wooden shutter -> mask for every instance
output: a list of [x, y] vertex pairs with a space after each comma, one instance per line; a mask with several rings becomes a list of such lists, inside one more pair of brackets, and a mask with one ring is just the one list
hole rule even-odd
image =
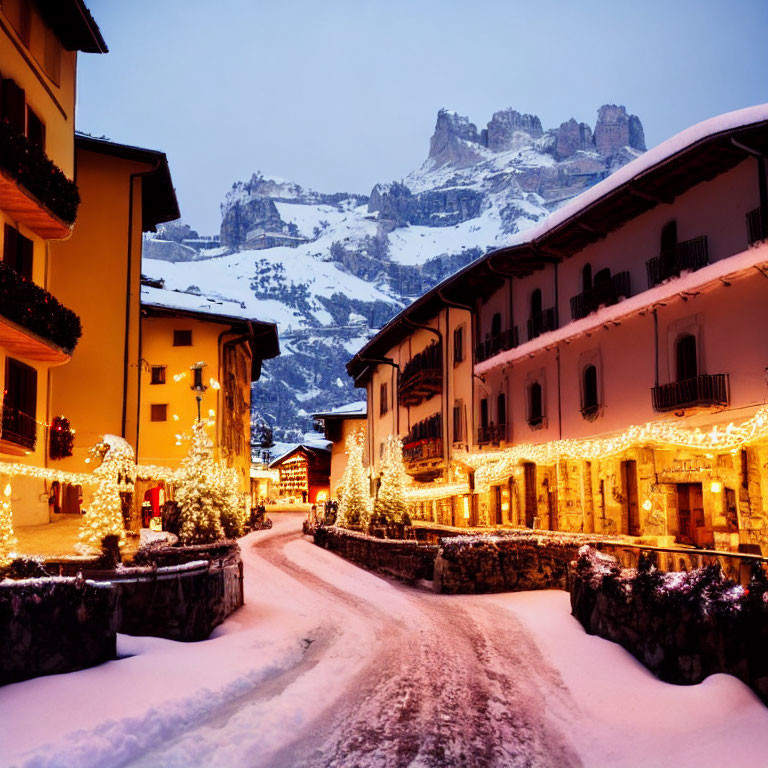
[[27, 108], [27, 136], [30, 142], [43, 149], [45, 148], [45, 125], [42, 121], [31, 109]]
[[2, 91], [0, 97], [0, 115], [7, 120], [15, 129], [21, 133], [25, 133], [25, 91], [11, 79], [4, 79], [2, 83]]

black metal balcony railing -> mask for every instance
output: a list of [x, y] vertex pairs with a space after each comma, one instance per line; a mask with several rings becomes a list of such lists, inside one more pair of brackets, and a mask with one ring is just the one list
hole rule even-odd
[[491, 424], [484, 427], [482, 426], [478, 428], [478, 445], [491, 444], [496, 444], [506, 440], [506, 424]]
[[706, 236], [701, 236], [678, 243], [675, 247], [665, 250], [658, 257], [648, 260], [646, 264], [649, 288], [653, 287], [666, 279], [679, 276], [683, 270], [698, 270], [708, 264], [708, 244]]
[[407, 406], [415, 405], [422, 401], [442, 391], [442, 342], [431, 345], [415, 356], [406, 364], [401, 372], [398, 388], [398, 396], [401, 404]]
[[14, 444], [30, 450], [34, 450], [36, 442], [36, 422], [34, 417], [22, 412], [8, 406], [2, 406], [2, 417], [0, 433], [0, 439]]
[[729, 379], [728, 374], [703, 374], [695, 377], [651, 388], [653, 407], [655, 411], [668, 411], [687, 407], [729, 405]]
[[759, 207], [746, 214], [746, 219], [748, 238], [748, 244], [752, 245], [763, 240], [768, 239], [768, 208], [764, 207]]
[[73, 311], [65, 307], [50, 293], [33, 282], [22, 277], [13, 269], [0, 261], [0, 315], [71, 353], [82, 334], [80, 319]]
[[80, 200], [76, 184], [71, 180], [50, 160], [41, 147], [31, 142], [5, 119], [0, 119], [0, 168], [31, 193], [47, 208], [67, 225], [71, 225], [75, 220]]
[[597, 310], [601, 306], [608, 306], [616, 304], [621, 297], [626, 298], [631, 295], [630, 286], [630, 273], [626, 271], [612, 275], [611, 280], [594, 286], [570, 299], [572, 319], [577, 320], [582, 318]]
[[556, 329], [558, 325], [556, 312], [555, 308], [549, 308], [536, 315], [533, 315], [528, 321], [528, 339], [531, 340], [546, 332], [551, 331]]
[[487, 339], [479, 344], [475, 354], [475, 358], [476, 362], [482, 362], [504, 351], [515, 348], [519, 345], [519, 337], [517, 325]]

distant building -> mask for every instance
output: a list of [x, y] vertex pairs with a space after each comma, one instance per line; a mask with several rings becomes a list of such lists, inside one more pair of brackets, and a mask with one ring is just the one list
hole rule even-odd
[[259, 229], [251, 230], [246, 234], [245, 246], [257, 250], [283, 246], [292, 247], [297, 247], [304, 243], [309, 242], [309, 239], [301, 236], [287, 234], [282, 232], [269, 232]]
[[279, 495], [284, 498], [288, 498], [300, 503], [322, 503], [329, 499], [329, 481], [331, 461], [331, 453], [328, 449], [300, 444], [272, 462], [270, 468], [279, 470]]
[[325, 437], [331, 442], [330, 487], [330, 498], [338, 498], [338, 489], [347, 464], [346, 441], [348, 436], [358, 429], [366, 431], [367, 408], [365, 400], [353, 403], [335, 408], [329, 411], [313, 414], [313, 418], [322, 423]]

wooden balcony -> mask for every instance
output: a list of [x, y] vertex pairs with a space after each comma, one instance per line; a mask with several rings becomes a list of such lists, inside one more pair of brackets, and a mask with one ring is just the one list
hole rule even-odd
[[0, 421], [0, 452], [21, 455], [35, 450], [37, 432], [37, 425], [34, 417], [7, 406], [2, 406], [2, 417]]
[[442, 358], [442, 343], [431, 345], [411, 359], [402, 370], [398, 386], [398, 399], [400, 404], [404, 406], [413, 406], [441, 392], [443, 375]]
[[41, 148], [29, 141], [23, 133], [19, 133], [7, 120], [0, 120], [0, 208], [13, 219], [25, 225], [39, 236], [47, 240], [68, 238], [75, 219], [79, 202], [77, 187], [47, 156]]
[[477, 445], [484, 445], [493, 444], [497, 445], [501, 442], [506, 440], [506, 432], [507, 434], [506, 424], [491, 424], [487, 426], [478, 428]]
[[570, 303], [572, 319], [577, 320], [585, 317], [591, 313], [596, 311], [602, 306], [610, 306], [616, 304], [620, 298], [627, 298], [631, 295], [630, 284], [630, 273], [626, 271], [614, 275], [603, 283], [597, 284], [591, 288], [571, 298]]
[[536, 315], [532, 316], [528, 321], [528, 339], [531, 340], [547, 332], [557, 329], [558, 325], [556, 312], [555, 308], [549, 308]]
[[482, 362], [504, 351], [515, 348], [519, 345], [519, 338], [518, 329], [516, 326], [487, 339], [479, 344], [475, 352], [475, 362]]
[[680, 242], [673, 248], [667, 249], [657, 257], [649, 260], [646, 263], [649, 289], [669, 278], [679, 276], [682, 271], [689, 270], [698, 270], [708, 264], [708, 244], [706, 236], [702, 236], [686, 241]]
[[700, 406], [727, 406], [729, 402], [729, 379], [728, 374], [703, 374], [695, 377], [658, 386], [652, 388], [652, 399], [654, 411], [661, 412]]
[[759, 207], [746, 214], [746, 219], [748, 243], [751, 246], [764, 240], [768, 239], [768, 208], [764, 207]]
[[58, 365], [68, 362], [72, 356], [66, 351], [52, 342], [17, 324], [2, 315], [2, 307], [0, 307], [0, 346], [9, 356], [24, 358], [40, 362], [46, 362], [52, 365]]

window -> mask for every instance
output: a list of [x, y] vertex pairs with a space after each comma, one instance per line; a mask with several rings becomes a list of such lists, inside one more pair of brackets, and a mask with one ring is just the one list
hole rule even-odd
[[664, 225], [661, 232], [661, 239], [660, 248], [662, 255], [671, 251], [674, 251], [678, 240], [676, 220], [672, 220]]
[[29, 48], [30, 29], [31, 23], [31, 8], [32, 4], [26, 0], [3, 0], [1, 5], [2, 11], [8, 19], [14, 28], [23, 44]]
[[491, 329], [491, 337], [495, 338], [501, 334], [501, 313], [495, 313], [492, 318]]
[[488, 427], [489, 420], [488, 407], [488, 402], [487, 398], [483, 398], [480, 402], [480, 426], [484, 429]]
[[3, 79], [0, 85], [0, 117], [5, 118], [18, 133], [25, 133], [25, 91], [11, 79]]
[[582, 269], [582, 291], [586, 292], [592, 289], [592, 271], [591, 264], [587, 263]]
[[542, 311], [542, 293], [540, 289], [536, 289], [531, 293], [530, 308], [530, 316], [533, 318], [541, 315]]
[[462, 401], [457, 401], [453, 408], [453, 442], [463, 442]]
[[31, 240], [23, 236], [13, 227], [6, 223], [4, 230], [3, 260], [6, 265], [13, 269], [22, 277], [29, 280], [32, 280], [33, 250], [33, 244]]
[[60, 80], [62, 46], [58, 37], [51, 28], [45, 25], [45, 46], [43, 62], [43, 68], [45, 72], [55, 85], [60, 85]]
[[31, 143], [43, 149], [45, 148], [45, 126], [41, 119], [27, 106], [27, 137]]
[[203, 383], [203, 364], [199, 364], [192, 368], [193, 378], [193, 382], [191, 386], [194, 391], [201, 392], [205, 391], [207, 388]]
[[173, 330], [173, 346], [192, 346], [192, 330]]
[[151, 409], [150, 420], [153, 422], [163, 422], [167, 421], [167, 412], [168, 404], [151, 404]]
[[462, 362], [464, 358], [464, 348], [463, 335], [464, 327], [460, 326], [454, 330], [454, 363]]
[[528, 404], [529, 408], [528, 419], [529, 425], [536, 428], [541, 426], [543, 422], [543, 408], [542, 387], [539, 382], [534, 382], [529, 386], [528, 395]]
[[507, 420], [506, 411], [506, 398], [504, 393], [498, 395], [497, 400], [497, 422], [499, 426], [505, 425]]
[[586, 418], [592, 417], [597, 414], [599, 406], [598, 394], [597, 371], [596, 366], [592, 365], [588, 365], [583, 369], [582, 378], [582, 415]]
[[5, 390], [2, 405], [2, 438], [33, 451], [36, 440], [36, 427], [37, 371], [33, 368], [12, 358], [6, 358], [5, 373]]
[[166, 384], [166, 366], [151, 366], [151, 377], [150, 384], [156, 385], [157, 384]]
[[678, 382], [694, 378], [698, 375], [697, 354], [696, 345], [696, 338], [690, 334], [684, 334], [677, 339], [676, 346], [676, 379]]
[[380, 384], [380, 415], [383, 415], [387, 413], [389, 409], [388, 386], [387, 382], [385, 382]]

